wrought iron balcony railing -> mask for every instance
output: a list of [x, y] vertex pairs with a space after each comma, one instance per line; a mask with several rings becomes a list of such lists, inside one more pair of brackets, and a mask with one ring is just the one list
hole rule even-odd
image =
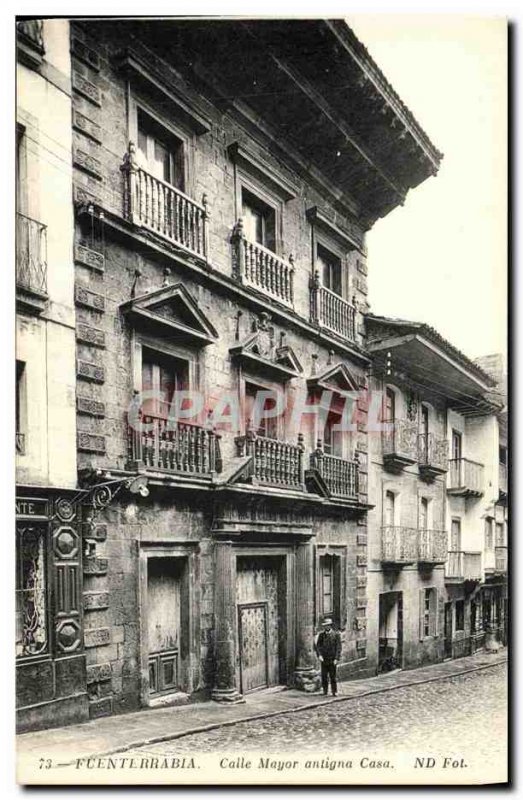
[[447, 531], [441, 530], [426, 529], [418, 531], [418, 562], [428, 564], [444, 564], [447, 559], [447, 541], [448, 543]]
[[316, 451], [311, 454], [310, 461], [311, 468], [316, 469], [325, 483], [330, 493], [333, 497], [358, 499], [359, 481], [359, 470], [357, 461], [351, 461], [325, 453], [320, 447]]
[[444, 473], [448, 470], [448, 443], [446, 439], [436, 437], [434, 433], [418, 435], [418, 465], [421, 474], [427, 477], [432, 478]]
[[47, 227], [41, 223], [22, 214], [17, 212], [16, 249], [16, 283], [18, 287], [25, 291], [36, 294], [45, 298], [47, 294]]
[[304, 455], [303, 434], [298, 434], [298, 444], [295, 445], [287, 442], [258, 435], [252, 431], [248, 431], [246, 435], [235, 438], [239, 457], [252, 456], [251, 467], [251, 481], [263, 484], [285, 488], [302, 490], [304, 486]]
[[129, 427], [129, 453], [131, 462], [140, 462], [147, 468], [165, 472], [207, 476], [214, 472], [221, 472], [220, 435], [211, 430], [191, 423], [175, 421], [144, 414], [137, 428]]
[[355, 341], [355, 307], [345, 299], [321, 284], [319, 273], [317, 270], [311, 282], [310, 297], [311, 321], [336, 333], [351, 341]]
[[414, 528], [402, 526], [385, 526], [381, 528], [382, 538], [382, 550], [381, 559], [383, 563], [397, 566], [401, 566], [414, 563], [418, 561], [418, 530]]
[[461, 583], [467, 581], [472, 581], [479, 582], [482, 578], [482, 556], [481, 552], [460, 551], [449, 551], [447, 561], [445, 567], [445, 580], [448, 582]]
[[418, 456], [418, 436], [417, 423], [409, 420], [397, 419], [393, 421], [384, 421], [385, 428], [382, 433], [382, 448], [384, 465], [394, 471], [399, 471], [406, 466], [416, 463]]
[[137, 164], [135, 146], [131, 141], [122, 168], [125, 178], [124, 212], [127, 219], [134, 224], [143, 226], [171, 242], [206, 260], [208, 256], [207, 231], [208, 213], [205, 194], [200, 205], [178, 189], [166, 182], [155, 177]]
[[249, 241], [244, 235], [243, 222], [241, 218], [236, 225], [231, 238], [233, 249], [233, 268], [235, 276], [241, 283], [256, 289], [292, 308], [294, 300], [294, 263], [291, 255], [288, 260], [283, 259], [261, 244]]
[[483, 493], [483, 477], [484, 465], [466, 458], [460, 458], [449, 460], [449, 479], [446, 491], [450, 494], [460, 496], [475, 496], [480, 497]]

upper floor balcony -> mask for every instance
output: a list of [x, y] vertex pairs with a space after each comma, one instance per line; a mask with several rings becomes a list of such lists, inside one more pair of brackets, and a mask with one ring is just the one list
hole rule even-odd
[[137, 163], [135, 146], [131, 141], [122, 168], [125, 177], [124, 200], [124, 214], [132, 224], [146, 228], [174, 245], [179, 246], [206, 261], [208, 260], [208, 214], [206, 197], [204, 194], [201, 205], [174, 186], [152, 175]]
[[357, 501], [359, 490], [359, 467], [356, 461], [347, 460], [340, 457], [325, 453], [320, 447], [310, 455], [310, 465], [312, 469], [316, 469], [327, 488], [329, 495], [337, 499], [347, 499]]
[[210, 478], [213, 473], [221, 471], [220, 436], [212, 430], [192, 423], [176, 421], [144, 414], [136, 428], [129, 426], [129, 457], [132, 465], [150, 471], [206, 478]]
[[250, 482], [286, 489], [304, 491], [304, 452], [303, 435], [299, 433], [297, 445], [288, 442], [259, 435], [250, 429], [245, 435], [236, 438], [237, 453], [239, 457], [251, 456], [249, 478]]
[[394, 567], [401, 567], [407, 565], [416, 563], [418, 560], [418, 529], [404, 526], [392, 526], [388, 525], [381, 528], [381, 541], [382, 547], [381, 560], [384, 565], [388, 565]]
[[427, 433], [418, 435], [418, 465], [421, 476], [428, 480], [432, 480], [439, 475], [444, 474], [448, 469], [448, 443], [446, 439], [437, 437], [434, 433]]
[[459, 458], [449, 460], [449, 472], [447, 489], [447, 493], [454, 496], [473, 497], [481, 497], [484, 491], [483, 482], [484, 465], [466, 458]]
[[507, 574], [508, 568], [508, 549], [506, 545], [496, 545], [494, 549], [494, 561], [493, 565], [486, 567], [485, 572], [488, 577], [503, 577]]
[[16, 223], [16, 277], [17, 303], [22, 309], [39, 315], [45, 307], [48, 298], [47, 289], [47, 227], [41, 223], [22, 214], [17, 212]]
[[447, 531], [443, 530], [426, 529], [418, 531], [418, 562], [427, 566], [440, 564], [444, 564], [447, 559], [447, 544], [448, 540]]
[[233, 270], [236, 278], [243, 284], [259, 291], [271, 298], [276, 300], [292, 308], [294, 303], [294, 265], [292, 256], [285, 260], [263, 245], [259, 243], [248, 240], [244, 234], [243, 223], [241, 218], [234, 228], [231, 240], [233, 249]]
[[354, 343], [356, 337], [355, 318], [355, 306], [333, 291], [322, 285], [319, 272], [316, 271], [311, 282], [310, 295], [310, 307], [311, 321], [337, 334]]
[[383, 461], [385, 468], [393, 472], [399, 472], [405, 467], [416, 463], [418, 456], [418, 429], [417, 422], [407, 420], [397, 419], [391, 422], [385, 421], [384, 424], [387, 428], [382, 431], [382, 443]]
[[445, 567], [445, 582], [451, 584], [459, 584], [467, 581], [476, 582], [480, 582], [482, 578], [482, 553], [479, 551], [449, 551]]

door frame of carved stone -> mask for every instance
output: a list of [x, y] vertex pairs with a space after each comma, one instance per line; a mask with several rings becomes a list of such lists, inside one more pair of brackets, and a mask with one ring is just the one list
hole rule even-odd
[[166, 694], [151, 694], [149, 684], [148, 600], [148, 562], [150, 558], [166, 558], [180, 560], [182, 573], [180, 602], [183, 611], [178, 659], [178, 688], [173, 689], [173, 694], [181, 691], [190, 694], [194, 689], [194, 680], [195, 668], [200, 662], [193, 648], [200, 642], [199, 621], [199, 588], [196, 584], [196, 544], [141, 542], [140, 546], [139, 559], [139, 623], [140, 633], [139, 652], [141, 675], [140, 697], [142, 706], [150, 706], [156, 701], [165, 701]]

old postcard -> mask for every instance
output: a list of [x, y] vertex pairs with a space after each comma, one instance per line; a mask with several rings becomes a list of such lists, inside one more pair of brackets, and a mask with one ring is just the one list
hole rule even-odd
[[501, 784], [507, 782], [507, 685], [509, 602], [507, 327], [507, 22], [493, 17], [379, 15], [330, 18], [18, 17], [15, 30], [17, 61], [16, 162], [16, 653], [17, 776], [20, 784], [377, 784]]

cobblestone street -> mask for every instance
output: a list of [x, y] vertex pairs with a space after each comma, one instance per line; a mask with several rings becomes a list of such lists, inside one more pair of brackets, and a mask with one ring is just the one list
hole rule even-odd
[[262, 751], [266, 753], [303, 751], [320, 755], [349, 750], [366, 751], [405, 750], [436, 755], [458, 755], [479, 764], [498, 764], [506, 759], [507, 694], [506, 689], [507, 666], [503, 664], [492, 668], [418, 686], [412, 686], [372, 696], [263, 720], [254, 720], [126, 752], [127, 756], [168, 756], [201, 753]]

